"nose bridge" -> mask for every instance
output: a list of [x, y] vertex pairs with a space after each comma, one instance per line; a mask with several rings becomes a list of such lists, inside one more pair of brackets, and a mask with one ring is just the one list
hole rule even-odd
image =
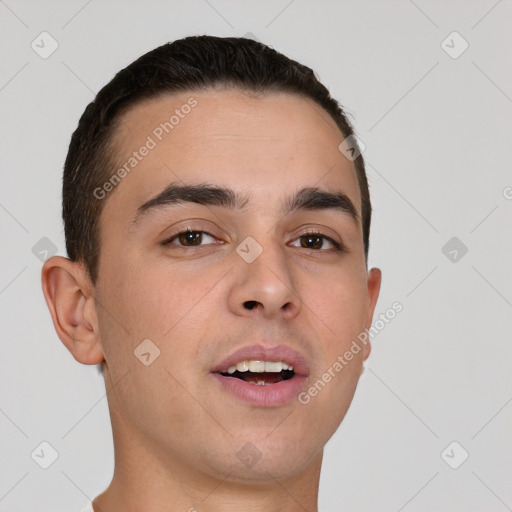
[[253, 262], [246, 265], [247, 272], [253, 272], [258, 274], [263, 288], [276, 288], [285, 288], [288, 290], [292, 290], [294, 286], [291, 269], [287, 263], [284, 249], [278, 242], [270, 240], [265, 242], [261, 249], [261, 253]]
[[235, 265], [238, 269], [236, 282], [234, 286], [232, 307], [240, 312], [252, 311], [256, 306], [261, 309], [264, 316], [270, 316], [278, 314], [294, 315], [299, 312], [301, 301], [296, 288], [296, 284], [293, 270], [289, 264], [284, 245], [273, 237], [272, 234], [266, 233], [253, 236], [249, 236], [240, 243], [236, 251], [239, 259]]

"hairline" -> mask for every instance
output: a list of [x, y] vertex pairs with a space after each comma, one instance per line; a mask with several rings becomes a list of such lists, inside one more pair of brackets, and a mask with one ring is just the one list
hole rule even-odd
[[[118, 153], [120, 150], [118, 136], [119, 128], [130, 113], [147, 103], [168, 97], [179, 97], [187, 94], [223, 91], [227, 92], [232, 91], [241, 93], [252, 99], [258, 99], [266, 96], [279, 95], [291, 96], [305, 100], [312, 106], [319, 107], [336, 128], [342, 137], [346, 137], [336, 120], [326, 108], [309, 95], [302, 92], [288, 89], [284, 86], [276, 85], [253, 87], [230, 80], [226, 80], [198, 86], [181, 86], [171, 89], [163, 88], [127, 102], [114, 115], [104, 134], [97, 158], [104, 170], [102, 174], [102, 180], [106, 179], [114, 172], [122, 158]], [[92, 224], [92, 245], [96, 250], [93, 269], [86, 268], [91, 281], [94, 283], [98, 280], [99, 262], [101, 254], [100, 229], [105, 205], [117, 191], [113, 190], [104, 200], [99, 201], [97, 213], [95, 220]], [[359, 194], [359, 204], [361, 215], [361, 225], [363, 241], [365, 245], [365, 228], [364, 224], [365, 216], [360, 170], [353, 160], [353, 169], [356, 176]], [[364, 259], [367, 265], [367, 254]], [[368, 207], [371, 209], [371, 202]], [[88, 267], [85, 261], [82, 262]], [[94, 271], [94, 276], [90, 273]]]

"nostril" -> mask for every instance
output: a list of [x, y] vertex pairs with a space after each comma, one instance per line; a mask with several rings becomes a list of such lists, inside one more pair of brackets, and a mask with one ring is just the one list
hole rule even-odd
[[259, 304], [257, 301], [246, 301], [244, 304], [244, 305], [247, 309], [251, 310]]

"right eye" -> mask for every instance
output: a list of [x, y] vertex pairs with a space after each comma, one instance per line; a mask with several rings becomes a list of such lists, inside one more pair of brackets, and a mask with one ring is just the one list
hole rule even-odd
[[[162, 242], [162, 245], [166, 245], [173, 244], [183, 247], [192, 247], [204, 245], [210, 245], [200, 243], [203, 242], [205, 237], [208, 237], [213, 240], [218, 240], [210, 234], [205, 231], [187, 228], [187, 229], [179, 232], [173, 235], [169, 238]], [[215, 241], [212, 243], [220, 243]]]

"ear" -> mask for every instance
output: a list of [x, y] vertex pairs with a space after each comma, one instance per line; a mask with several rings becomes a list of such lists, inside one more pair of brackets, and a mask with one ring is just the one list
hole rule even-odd
[[42, 287], [44, 296], [52, 318], [55, 329], [60, 339], [76, 360], [81, 363], [90, 365], [97, 364], [104, 360], [104, 356], [99, 337], [98, 321], [93, 293], [94, 288], [85, 269], [83, 264], [55, 255], [44, 263], [42, 271]]
[[[368, 308], [365, 328], [369, 329], [371, 328], [375, 308], [376, 306], [380, 291], [382, 276], [380, 269], [376, 268], [372, 268], [368, 274], [367, 282], [368, 290]], [[371, 344], [369, 338], [363, 349], [363, 362], [369, 357], [371, 350]]]

